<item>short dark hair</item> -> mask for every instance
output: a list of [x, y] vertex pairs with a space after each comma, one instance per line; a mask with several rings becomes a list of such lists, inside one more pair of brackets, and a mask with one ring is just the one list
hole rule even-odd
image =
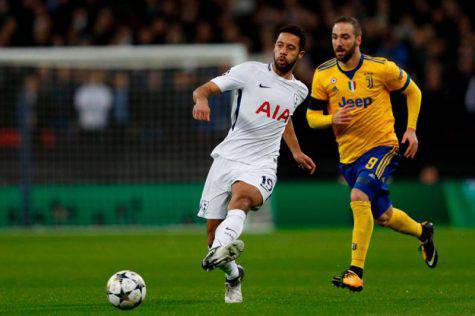
[[334, 21], [333, 24], [332, 29], [336, 24], [341, 23], [347, 23], [352, 25], [354, 30], [354, 33], [355, 37], [363, 35], [362, 34], [362, 29], [360, 24], [356, 18], [352, 17], [345, 16], [341, 16]]
[[283, 33], [289, 33], [299, 37], [299, 48], [301, 52], [305, 49], [306, 39], [305, 31], [300, 27], [296, 25], [287, 25], [282, 27], [281, 27], [276, 34], [275, 38], [277, 39], [280, 34]]

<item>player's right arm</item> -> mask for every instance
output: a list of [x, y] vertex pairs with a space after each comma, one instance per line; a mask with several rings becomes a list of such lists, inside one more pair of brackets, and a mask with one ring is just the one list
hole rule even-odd
[[210, 96], [219, 94], [221, 91], [217, 85], [213, 81], [209, 81], [193, 91], [193, 99], [195, 103], [193, 110], [193, 118], [197, 120], [201, 120], [210, 121], [210, 108], [208, 103], [208, 99]]
[[195, 103], [193, 110], [193, 117], [198, 120], [210, 121], [210, 108], [208, 102], [208, 97], [227, 91], [244, 88], [246, 81], [249, 77], [250, 69], [253, 65], [248, 62], [233, 67], [228, 71], [222, 75], [215, 78], [193, 91], [193, 99]]
[[346, 125], [350, 123], [353, 117], [350, 111], [350, 106], [347, 105], [333, 115], [328, 115], [324, 114], [324, 110], [328, 107], [328, 103], [329, 97], [319, 79], [319, 72], [317, 68], [314, 75], [312, 85], [312, 91], [309, 105], [306, 114], [307, 122], [311, 128], [325, 128], [331, 126], [332, 124], [339, 125]]

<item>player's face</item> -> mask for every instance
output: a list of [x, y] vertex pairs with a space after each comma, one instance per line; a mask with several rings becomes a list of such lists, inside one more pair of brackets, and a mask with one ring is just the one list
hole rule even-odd
[[300, 51], [300, 41], [299, 37], [293, 34], [287, 33], [280, 33], [276, 41], [274, 49], [274, 65], [280, 72], [287, 73], [290, 71], [298, 60], [303, 57], [304, 51]]
[[354, 55], [356, 48], [360, 46], [361, 42], [361, 36], [356, 37], [354, 31], [353, 26], [348, 23], [338, 23], [334, 25], [332, 33], [332, 43], [334, 51], [336, 57], [338, 61], [346, 62]]

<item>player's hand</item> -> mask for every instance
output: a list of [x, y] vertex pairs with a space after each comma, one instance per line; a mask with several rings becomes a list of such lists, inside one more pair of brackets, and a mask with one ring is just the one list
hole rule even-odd
[[354, 116], [351, 112], [351, 110], [353, 106], [348, 104], [345, 106], [340, 110], [334, 114], [333, 113], [332, 123], [336, 125], [347, 125], [350, 123]]
[[414, 129], [410, 128], [408, 128], [404, 134], [401, 143], [404, 144], [409, 143], [404, 155], [405, 158], [414, 158], [417, 152], [418, 148], [418, 140]]
[[302, 152], [299, 152], [293, 155], [295, 160], [298, 164], [300, 168], [308, 170], [311, 173], [309, 174], [313, 174], [314, 173], [316, 169], [316, 165], [310, 157], [306, 155]]
[[204, 100], [198, 100], [194, 106], [193, 109], [193, 118], [200, 121], [210, 121], [210, 108], [206, 99]]

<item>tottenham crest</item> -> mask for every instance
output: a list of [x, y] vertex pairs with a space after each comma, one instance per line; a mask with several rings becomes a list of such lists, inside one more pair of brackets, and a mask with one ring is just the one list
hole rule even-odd
[[299, 103], [299, 99], [298, 95], [294, 93], [293, 100], [295, 108]]

